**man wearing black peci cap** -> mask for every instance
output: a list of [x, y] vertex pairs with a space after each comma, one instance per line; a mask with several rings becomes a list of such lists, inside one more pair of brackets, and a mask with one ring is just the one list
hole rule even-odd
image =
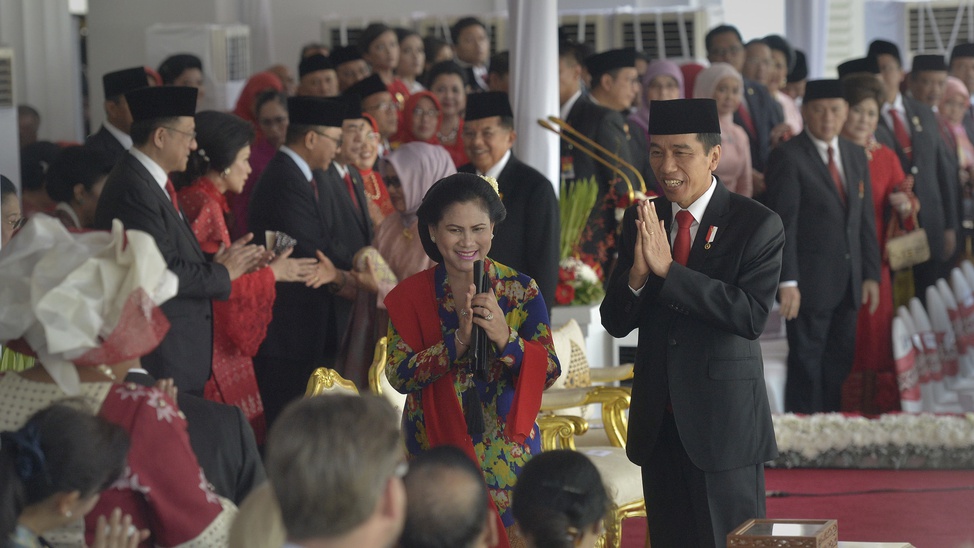
[[840, 63], [837, 67], [838, 76], [840, 80], [852, 74], [860, 74], [864, 73], [877, 76], [881, 73], [875, 57], [867, 57], [851, 59]]
[[126, 100], [133, 119], [131, 130], [133, 146], [119, 161], [106, 180], [95, 214], [95, 229], [110, 229], [114, 218], [120, 219], [127, 228], [145, 231], [153, 236], [169, 268], [180, 278], [177, 296], [161, 306], [172, 326], [156, 350], [140, 359], [143, 367], [158, 379], [172, 378], [180, 391], [201, 396], [211, 370], [212, 346], [212, 299], [226, 300], [230, 294], [231, 282], [264, 259], [258, 247], [246, 244], [246, 237], [211, 258], [204, 255], [192, 230], [182, 215], [173, 184], [167, 174], [185, 170], [188, 157], [196, 149], [194, 116], [198, 91], [190, 87], [167, 86], [163, 87], [146, 87], [126, 93]]
[[936, 54], [919, 54], [914, 56], [908, 80], [908, 87], [909, 95], [916, 100], [936, 111], [946, 89], [947, 66], [942, 55]]
[[[268, 164], [254, 189], [249, 210], [248, 228], [262, 244], [267, 231], [280, 231], [296, 240], [292, 256], [325, 259], [341, 256], [344, 243], [331, 232], [326, 204], [328, 191], [312, 172], [328, 168], [341, 144], [343, 107], [339, 100], [314, 97], [293, 97], [288, 100], [289, 124], [285, 142]], [[254, 359], [255, 371], [269, 425], [288, 402], [300, 396], [314, 368], [333, 363], [338, 349], [338, 343], [333, 292], [321, 284], [343, 281], [318, 278], [313, 287], [296, 284], [283, 284], [277, 290], [271, 322], [266, 337]], [[334, 266], [345, 269], [350, 266], [335, 262]]]
[[125, 93], [147, 86], [147, 78], [143, 67], [135, 67], [107, 73], [103, 76], [104, 102], [104, 107], [106, 118], [98, 132], [94, 133], [86, 139], [85, 146], [102, 152], [111, 159], [113, 163], [117, 162], [132, 145], [132, 139], [129, 134], [132, 121], [132, 116], [125, 98]]
[[356, 83], [367, 77], [372, 71], [367, 63], [362, 57], [358, 48], [352, 44], [348, 46], [341, 46], [333, 49], [329, 57], [335, 68], [338, 77], [339, 91], [343, 92]]
[[775, 149], [769, 161], [767, 205], [780, 215], [785, 227], [785, 245], [779, 292], [781, 314], [785, 316], [789, 349], [785, 404], [786, 411], [801, 413], [840, 411], [842, 385], [852, 367], [858, 309], [861, 304], [874, 312], [879, 298], [880, 261], [868, 165], [863, 148], [839, 136], [848, 113], [841, 82], [837, 80], [808, 81], [802, 112], [806, 128], [800, 135]]
[[623, 337], [639, 327], [638, 353], [633, 381], [627, 453], [631, 461], [641, 466], [650, 540], [653, 546], [725, 546], [726, 534], [748, 519], [765, 517], [765, 491], [763, 463], [777, 456], [758, 337], [762, 332], [776, 292], [785, 238], [780, 218], [758, 202], [730, 192], [712, 175], [721, 156], [720, 129], [716, 105], [713, 99], [680, 99], [651, 102], [649, 131], [651, 164], [665, 196], [631, 206], [625, 213], [618, 263], [600, 310], [603, 325], [614, 337]]
[[560, 230], [558, 202], [551, 183], [544, 175], [518, 159], [511, 150], [517, 137], [514, 127], [513, 113], [506, 93], [489, 91], [470, 95], [467, 100], [463, 131], [463, 141], [470, 163], [460, 167], [459, 171], [497, 178], [500, 196], [507, 212], [505, 220], [496, 226], [491, 249], [491, 258], [535, 279], [549, 309], [555, 302], [555, 292], [558, 276]]
[[956, 246], [956, 233], [959, 226], [957, 201], [958, 187], [958, 172], [949, 159], [944, 142], [940, 135], [937, 117], [929, 107], [899, 92], [899, 86], [904, 77], [898, 45], [882, 40], [875, 40], [870, 45], [868, 55], [876, 60], [887, 94], [876, 132], [876, 139], [896, 152], [905, 173], [914, 175], [915, 183], [913, 190], [920, 203], [918, 218], [920, 226], [925, 229], [932, 259], [913, 267], [915, 294], [921, 301], [925, 300], [926, 288], [936, 283], [938, 278], [948, 276]]
[[337, 74], [334, 66], [327, 56], [319, 54], [313, 54], [302, 58], [299, 67], [299, 82], [296, 92], [298, 96], [333, 97], [339, 95]]

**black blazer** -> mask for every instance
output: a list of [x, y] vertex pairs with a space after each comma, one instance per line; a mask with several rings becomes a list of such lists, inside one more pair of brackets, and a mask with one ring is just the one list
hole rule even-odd
[[[278, 151], [268, 164], [254, 188], [249, 208], [248, 230], [254, 233], [256, 242], [264, 243], [266, 231], [282, 231], [297, 240], [292, 258], [314, 257], [317, 249], [331, 257], [335, 256], [333, 246], [338, 244], [325, 221], [325, 211], [316, 200], [312, 183], [306, 179], [298, 166], [286, 153]], [[257, 354], [263, 357], [326, 365], [333, 359], [337, 351], [337, 341], [334, 337], [334, 295], [325, 287], [312, 290], [299, 282], [277, 285], [272, 319], [266, 337]]]
[[[560, 236], [559, 205], [552, 186], [546, 177], [530, 166], [522, 162], [512, 153], [508, 162], [498, 177], [499, 191], [507, 213], [505, 220], [496, 226], [490, 252], [491, 258], [535, 279], [549, 310], [554, 303], [558, 274]], [[460, 167], [460, 172], [477, 173], [472, 163]]]
[[944, 231], [948, 229], [958, 229], [959, 225], [957, 212], [958, 192], [957, 170], [952, 168], [940, 134], [936, 117], [930, 108], [904, 95], [903, 102], [907, 120], [903, 120], [911, 132], [912, 162], [903, 152], [892, 129], [881, 115], [876, 132], [877, 140], [894, 150], [900, 159], [901, 165], [906, 174], [914, 174], [915, 182], [913, 190], [920, 203], [918, 218], [921, 226], [926, 232], [933, 262], [944, 261]]
[[[573, 105], [565, 122], [584, 135], [598, 143], [624, 160], [627, 164], [634, 164], [625, 121], [620, 113], [596, 104], [587, 96], [583, 94]], [[574, 174], [569, 178], [563, 170], [562, 176], [568, 180], [577, 180], [588, 179], [594, 175], [599, 185], [599, 200], [603, 198], [608, 191], [611, 181], [618, 179], [615, 186], [617, 193], [621, 195], [629, 192], [625, 182], [612, 171], [562, 139], [561, 144], [561, 154], [563, 166], [566, 158], [571, 158]], [[617, 164], [613, 160], [606, 158], [611, 164]]]
[[[776, 107], [777, 103], [770, 94], [765, 86], [751, 80], [744, 79], [744, 96], [747, 103], [748, 110], [755, 128], [756, 135], [749, 134], [753, 169], [764, 174], [766, 168], [770, 150], [770, 135], [772, 128], [784, 121]], [[742, 118], [738, 113], [734, 113], [734, 122], [747, 130]]]
[[[253, 432], [242, 411], [238, 408], [191, 395], [177, 392], [177, 404], [186, 417], [188, 434], [192, 448], [206, 477], [217, 493], [239, 505], [252, 489], [265, 481], [266, 477]], [[124, 380], [148, 387], [154, 386], [156, 379], [150, 375], [139, 372], [129, 372]]]
[[231, 286], [228, 272], [224, 266], [210, 261], [202, 252], [195, 236], [187, 223], [174, 208], [168, 194], [160, 187], [141, 163], [132, 154], [125, 154], [108, 176], [96, 210], [95, 229], [111, 229], [112, 219], [119, 218], [127, 228], [145, 231], [153, 237], [168, 265], [180, 281], [177, 295], [160, 306], [172, 326], [156, 350], [141, 358], [143, 366], [157, 378], [172, 378], [181, 391], [201, 395], [205, 384], [210, 375], [212, 356], [212, 312], [211, 299], [225, 300], [229, 297]]
[[[617, 266], [611, 277], [600, 311], [603, 325], [613, 337], [624, 337], [638, 327], [639, 339], [634, 372], [627, 453], [634, 464], [645, 465], [653, 451], [668, 401], [684, 446], [693, 464], [706, 471], [718, 471], [766, 462], [778, 456], [763, 373], [763, 364], [758, 337], [762, 332], [776, 293], [784, 241], [783, 227], [777, 215], [753, 200], [730, 192], [719, 181], [701, 222], [686, 267], [673, 262], [665, 279], [651, 275], [638, 297], [628, 287], [628, 275], [633, 263], [636, 212], [633, 206], [625, 212]], [[672, 219], [671, 204], [662, 197], [654, 203], [668, 230]], [[706, 234], [711, 226], [718, 228], [708, 250]]]
[[877, 240], [869, 170], [864, 149], [840, 137], [838, 143], [843, 169], [846, 199], [843, 204], [826, 165], [808, 134], [804, 131], [772, 151], [766, 175], [768, 186], [765, 203], [780, 216], [785, 228], [786, 239], [782, 264], [781, 281], [797, 281], [803, 297], [801, 305], [812, 310], [831, 310], [837, 306], [851, 286], [853, 304], [857, 307], [861, 300], [861, 284], [864, 279], [880, 281], [880, 255]]
[[122, 158], [126, 151], [123, 145], [102, 125], [99, 131], [89, 136], [85, 142], [85, 146], [93, 150], [97, 150], [101, 152], [115, 164]]
[[963, 125], [965, 129], [969, 139], [974, 143], [974, 106], [968, 108], [965, 112], [963, 120]]

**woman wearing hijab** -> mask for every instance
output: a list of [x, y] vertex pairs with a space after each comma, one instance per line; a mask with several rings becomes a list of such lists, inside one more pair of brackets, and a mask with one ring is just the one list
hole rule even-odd
[[748, 197], [752, 196], [753, 189], [752, 170], [749, 139], [744, 129], [733, 122], [734, 113], [738, 110], [743, 99], [743, 82], [741, 74], [729, 64], [718, 62], [700, 72], [696, 77], [693, 92], [694, 98], [712, 98], [716, 100], [721, 132], [721, 155], [719, 164], [713, 172], [724, 185], [731, 191]]
[[413, 142], [422, 142], [436, 145], [440, 144], [437, 135], [441, 128], [443, 114], [439, 101], [431, 91], [419, 91], [410, 96], [405, 103], [397, 141], [402, 144]]
[[949, 149], [948, 153], [957, 158], [959, 189], [963, 239], [962, 257], [971, 258], [974, 234], [974, 172], [974, 147], [964, 128], [963, 119], [970, 106], [968, 88], [960, 79], [949, 76], [946, 83], [946, 87], [939, 106], [938, 115], [941, 120], [941, 125], [944, 141]]
[[684, 98], [684, 76], [679, 66], [669, 60], [658, 59], [649, 63], [645, 73], [642, 78], [642, 92], [639, 106], [634, 113], [629, 116], [629, 122], [641, 128], [647, 135], [648, 140], [649, 104], [655, 100], [668, 100]]

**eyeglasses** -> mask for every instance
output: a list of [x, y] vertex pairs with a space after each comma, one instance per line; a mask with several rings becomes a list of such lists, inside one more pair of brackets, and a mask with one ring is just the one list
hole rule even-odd
[[195, 131], [189, 132], [175, 128], [167, 126], [161, 126], [166, 129], [189, 137], [191, 141], [196, 140], [197, 134]]
[[375, 111], [393, 111], [398, 110], [398, 106], [392, 102], [385, 101], [365, 109], [370, 112]]
[[315, 133], [321, 136], [329, 139], [335, 142], [336, 146], [341, 147], [343, 143], [342, 137], [335, 138], [325, 133], [318, 130], [311, 130]]
[[377, 142], [379, 138], [380, 134], [375, 132], [365, 132], [364, 135], [365, 141], [370, 142]]
[[287, 116], [279, 116], [272, 118], [264, 118], [259, 120], [259, 125], [266, 127], [270, 127], [288, 124], [289, 120]]
[[435, 118], [439, 116], [439, 111], [435, 109], [426, 110], [419, 108], [415, 108], [412, 112], [413, 116], [417, 118], [427, 117], [431, 118]]
[[15, 219], [9, 219], [4, 221], [12, 227], [12, 230], [17, 230], [23, 227], [27, 221], [27, 217], [21, 216]]

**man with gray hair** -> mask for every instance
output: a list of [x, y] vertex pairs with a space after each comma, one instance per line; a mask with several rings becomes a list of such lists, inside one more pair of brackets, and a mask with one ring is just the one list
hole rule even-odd
[[497, 544], [498, 539], [495, 520], [488, 510], [488, 494], [481, 471], [461, 449], [444, 444], [422, 453], [412, 461], [404, 480], [408, 505], [405, 525], [399, 548], [490, 548]]
[[268, 441], [267, 472], [279, 504], [287, 535], [287, 548], [392, 547], [402, 530], [405, 515], [406, 495], [401, 477], [404, 472], [404, 454], [395, 412], [389, 404], [378, 397], [329, 395], [295, 401], [286, 408], [270, 430]]

